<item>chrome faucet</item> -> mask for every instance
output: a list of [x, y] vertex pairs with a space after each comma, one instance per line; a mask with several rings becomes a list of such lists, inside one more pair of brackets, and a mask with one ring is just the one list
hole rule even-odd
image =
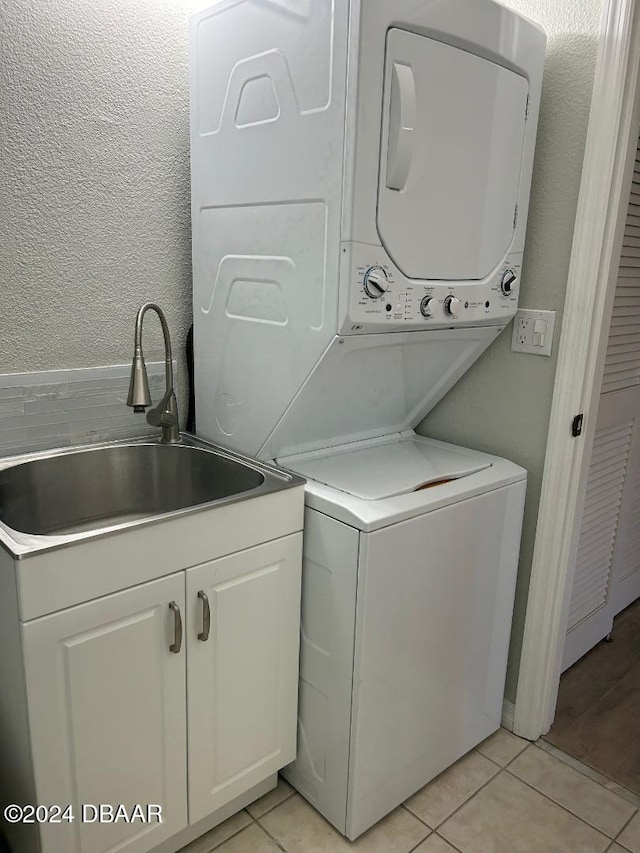
[[147, 420], [150, 425], [162, 428], [161, 442], [172, 444], [180, 442], [179, 425], [177, 404], [174, 388], [172, 354], [169, 328], [163, 311], [156, 303], [148, 302], [141, 306], [137, 314], [135, 329], [135, 344], [127, 403], [136, 412], [143, 413], [152, 403], [142, 347], [142, 328], [144, 315], [150, 308], [157, 313], [162, 327], [165, 349], [165, 369], [166, 383], [165, 392], [158, 404], [147, 413]]

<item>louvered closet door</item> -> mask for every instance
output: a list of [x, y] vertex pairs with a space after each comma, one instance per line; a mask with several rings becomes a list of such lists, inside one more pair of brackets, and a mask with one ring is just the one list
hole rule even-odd
[[640, 148], [636, 156], [630, 194], [604, 370], [596, 434], [589, 471], [586, 499], [582, 519], [563, 665], [563, 670], [570, 666], [610, 632], [615, 615], [640, 596], [640, 419]]

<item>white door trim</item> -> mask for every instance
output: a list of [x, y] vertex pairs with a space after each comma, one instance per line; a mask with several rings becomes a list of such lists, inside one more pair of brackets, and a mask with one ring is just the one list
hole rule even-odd
[[[640, 0], [605, 0], [599, 49], [567, 287], [564, 316], [549, 429], [514, 716], [514, 733], [533, 740], [549, 730], [555, 711], [581, 515], [594, 432], [622, 232], [620, 206], [629, 200], [623, 197], [625, 169], [630, 143], [635, 150], [634, 116], [640, 59]], [[577, 413], [585, 414], [585, 430], [580, 438], [571, 436], [571, 423]]]

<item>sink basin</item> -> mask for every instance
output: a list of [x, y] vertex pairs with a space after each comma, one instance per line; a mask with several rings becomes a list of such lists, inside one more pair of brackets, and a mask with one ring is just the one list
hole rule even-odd
[[167, 445], [144, 440], [20, 457], [20, 461], [2, 460], [6, 465], [0, 469], [0, 532], [8, 532], [14, 540], [20, 540], [20, 535], [50, 537], [74, 539], [109, 529], [113, 530], [173, 514], [262, 494], [302, 482], [268, 465], [250, 460], [186, 435], [180, 445]]

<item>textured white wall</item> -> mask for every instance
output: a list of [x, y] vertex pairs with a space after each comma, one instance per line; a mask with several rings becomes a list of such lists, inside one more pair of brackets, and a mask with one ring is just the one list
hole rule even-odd
[[[182, 357], [185, 335], [191, 320], [191, 284], [188, 101], [188, 15], [203, 2], [165, 0], [0, 0], [0, 211], [0, 372], [100, 365], [126, 362], [131, 354], [135, 311], [144, 300], [153, 299], [166, 309], [180, 370], [183, 400], [186, 386]], [[145, 335], [148, 358], [162, 356], [157, 320], [149, 314]]]
[[[521, 307], [556, 310], [560, 320], [563, 309], [600, 28], [602, 0], [504, 0], [505, 4], [538, 22], [548, 34], [547, 55], [520, 301]], [[514, 700], [522, 637], [553, 388], [560, 326], [557, 322], [552, 358], [510, 353], [511, 325], [418, 428], [425, 434], [505, 456], [528, 469], [529, 478], [507, 688], [507, 697]]]

